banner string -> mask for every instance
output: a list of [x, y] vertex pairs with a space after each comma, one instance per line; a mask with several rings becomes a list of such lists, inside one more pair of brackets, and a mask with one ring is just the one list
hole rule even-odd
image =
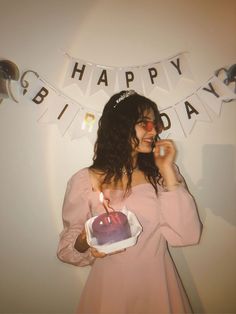
[[168, 61], [179, 56], [184, 55], [188, 55], [191, 54], [187, 51], [180, 52], [166, 58], [164, 58], [160, 60], [147, 63], [140, 65], [135, 65], [129, 66], [131, 65], [125, 66], [115, 66], [100, 64], [98, 64], [94, 62], [85, 60], [82, 58], [77, 58], [72, 56], [67, 52], [66, 52], [60, 48], [59, 51], [61, 51], [63, 55], [67, 56], [70, 59], [79, 61], [83, 61], [88, 64], [91, 65], [96, 66], [101, 68], [114, 69], [131, 68], [129, 69], [135, 68], [139, 68], [148, 66], [151, 64], [156, 64]]

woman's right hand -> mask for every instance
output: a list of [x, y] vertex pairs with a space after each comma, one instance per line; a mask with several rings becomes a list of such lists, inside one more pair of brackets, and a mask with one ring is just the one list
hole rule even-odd
[[101, 252], [100, 252], [96, 249], [94, 247], [90, 247], [90, 250], [92, 254], [95, 258], [102, 258], [106, 256], [108, 254]]
[[90, 248], [91, 254], [96, 258], [103, 258], [108, 255], [111, 255], [123, 252], [126, 249], [116, 251], [109, 254], [107, 254], [103, 252], [98, 251], [96, 248], [89, 246], [89, 244], [87, 242], [87, 237], [86, 232], [84, 227], [81, 233], [77, 239], [76, 244], [76, 249], [81, 252], [83, 252], [89, 248]]
[[97, 257], [102, 258], [106, 256], [112, 255], [124, 252], [127, 249], [124, 249], [112, 252], [112, 253], [107, 254], [99, 251], [93, 247], [90, 247], [91, 252], [94, 257]]
[[87, 242], [87, 238], [85, 229], [84, 227], [82, 231], [77, 238], [74, 246], [77, 251], [81, 253], [83, 253], [87, 251], [90, 246], [89, 245]]
[[91, 254], [96, 258], [102, 258], [106, 256], [107, 254], [100, 252], [96, 249], [93, 247], [89, 246], [88, 242], [87, 241], [87, 237], [85, 228], [84, 227], [82, 231], [76, 240], [75, 247], [78, 251], [82, 253], [86, 251], [90, 248]]

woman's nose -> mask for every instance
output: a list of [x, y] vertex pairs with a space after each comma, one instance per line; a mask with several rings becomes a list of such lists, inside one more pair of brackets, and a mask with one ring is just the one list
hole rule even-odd
[[146, 131], [148, 132], [152, 132], [153, 130], [156, 131], [155, 129], [155, 125], [153, 121], [147, 121], [145, 127]]

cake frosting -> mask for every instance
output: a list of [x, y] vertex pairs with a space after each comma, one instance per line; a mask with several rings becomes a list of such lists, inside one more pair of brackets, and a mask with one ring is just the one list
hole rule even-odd
[[114, 211], [109, 213], [104, 213], [100, 215], [95, 218], [92, 224], [92, 228], [93, 236], [96, 237], [98, 244], [101, 245], [120, 241], [128, 238], [131, 237], [131, 232], [130, 227], [127, 216], [123, 213], [118, 211]]

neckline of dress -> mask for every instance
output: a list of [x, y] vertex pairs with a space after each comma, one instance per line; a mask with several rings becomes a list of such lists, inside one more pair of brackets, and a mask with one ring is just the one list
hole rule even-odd
[[[131, 187], [131, 191], [135, 189], [136, 188], [141, 187], [139, 186], [150, 185], [151, 187], [151, 184], [147, 182], [143, 183], [142, 183], [132, 186]], [[104, 191], [117, 192], [124, 192], [122, 193], [126, 192], [122, 189], [113, 189], [105, 188]], [[93, 190], [91, 186], [92, 192], [97, 192], [95, 193], [100, 192], [102, 192], [98, 190], [96, 191]]]
[[[89, 172], [89, 168], [87, 168], [87, 172], [89, 184], [90, 186], [90, 190], [95, 193], [102, 192], [99, 190], [95, 190], [97, 191], [93, 190], [93, 188], [91, 182], [90, 174]], [[142, 182], [144, 183], [137, 184], [133, 186], [131, 186], [131, 190], [132, 190], [141, 186], [147, 185], [151, 186], [152, 185], [148, 182]], [[126, 192], [122, 189], [113, 189], [105, 188], [104, 191], [117, 192], [124, 192], [122, 193]]]

